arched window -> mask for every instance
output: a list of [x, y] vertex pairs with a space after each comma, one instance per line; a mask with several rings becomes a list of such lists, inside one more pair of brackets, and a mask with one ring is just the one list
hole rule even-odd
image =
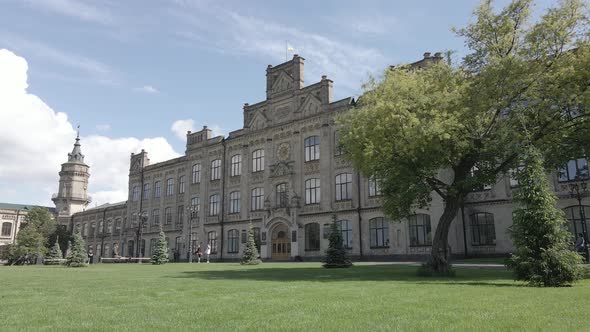
[[241, 175], [242, 161], [241, 155], [239, 154], [238, 154], [231, 157], [231, 161], [230, 176], [237, 176]]
[[230, 193], [230, 209], [229, 213], [231, 214], [240, 213], [241, 193], [240, 191], [235, 191]]
[[482, 212], [471, 214], [471, 221], [470, 221], [472, 241], [472, 245], [476, 246], [485, 245], [495, 245], [496, 241], [496, 237], [495, 230], [493, 214]]
[[209, 216], [217, 216], [219, 213], [219, 194], [214, 194], [210, 196], [209, 201]]
[[320, 156], [320, 140], [318, 136], [309, 136], [311, 137], [307, 137], [304, 141], [304, 152], [305, 160], [306, 162], [315, 160], [319, 160]]
[[88, 228], [86, 223], [85, 222], [82, 226], [82, 235], [86, 237], [87, 235], [88, 237]]
[[12, 230], [12, 222], [3, 222], [2, 225], [1, 236], [7, 236], [5, 237], [11, 236]]
[[184, 193], [185, 191], [185, 176], [183, 175], [179, 177], [179, 193]]
[[370, 248], [384, 248], [389, 246], [389, 233], [388, 222], [382, 217], [378, 217], [369, 220], [370, 242]]
[[239, 234], [238, 230], [233, 229], [228, 231], [228, 253], [238, 253], [239, 251]]
[[305, 225], [305, 250], [310, 251], [315, 251], [320, 250], [320, 227], [319, 223], [310, 223]]
[[172, 223], [172, 211], [170, 207], [166, 207], [165, 210], [165, 224], [168, 225]]
[[341, 232], [343, 241], [343, 246], [348, 249], [352, 248], [352, 223], [348, 220], [340, 220], [336, 222], [338, 227]]
[[409, 218], [410, 246], [428, 246], [432, 244], [432, 238], [430, 216], [426, 214], [417, 214], [410, 217]]
[[311, 204], [318, 204], [320, 201], [320, 179], [318, 178], [313, 178], [305, 181], [305, 203], [306, 205]]
[[254, 211], [258, 210], [262, 210], [264, 206], [264, 188], [260, 187], [252, 189], [251, 194], [252, 201], [251, 202], [251, 210]]
[[160, 181], [155, 181], [154, 184], [154, 198], [160, 198], [161, 196], [161, 186]]
[[113, 232], [113, 224], [112, 220], [109, 220], [107, 224], [107, 233], [110, 234]]
[[214, 231], [209, 231], [207, 235], [207, 239], [208, 243], [211, 247], [211, 253], [214, 254], [217, 252], [217, 233]]
[[[574, 236], [576, 240], [582, 232], [583, 233], [581, 213], [580, 206], [576, 205], [577, 206], [572, 206], [568, 207], [563, 210], [565, 215], [569, 222], [568, 227]], [[590, 215], [590, 206], [582, 206], [584, 216], [586, 221], [586, 223], [590, 225], [590, 221], [587, 219]]]
[[172, 178], [168, 178], [166, 182], [166, 195], [169, 196], [173, 195], [174, 193], [174, 179]]
[[152, 214], [152, 221], [153, 225], [159, 225], [160, 221], [160, 214], [159, 209], [153, 209]]
[[336, 201], [348, 200], [352, 199], [352, 173], [343, 173], [336, 176], [335, 179], [336, 193], [335, 197]]
[[193, 211], [192, 212], [191, 218], [196, 218], [198, 215], [200, 211], [200, 198], [198, 197], [192, 197], [191, 200], [191, 207]]
[[255, 150], [252, 154], [252, 171], [255, 172], [264, 171], [264, 150], [262, 149], [257, 149], [259, 150]]
[[211, 180], [219, 180], [221, 177], [221, 161], [220, 159], [216, 159], [211, 162]]
[[200, 183], [201, 181], [201, 164], [199, 163], [192, 165], [192, 180], [191, 180], [193, 184]]
[[287, 184], [285, 183], [281, 183], [276, 186], [276, 203], [277, 207], [287, 207], [288, 203], [288, 197]]

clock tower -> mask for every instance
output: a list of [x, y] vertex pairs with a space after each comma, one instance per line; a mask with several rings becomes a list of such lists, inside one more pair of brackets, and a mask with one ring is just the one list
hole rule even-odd
[[84, 210], [91, 201], [91, 197], [87, 195], [87, 190], [89, 174], [89, 167], [84, 161], [84, 156], [81, 151], [80, 139], [78, 132], [72, 152], [68, 154], [68, 161], [62, 164], [59, 174], [60, 178], [58, 192], [52, 196], [52, 200], [55, 204], [58, 215], [58, 225], [62, 225], [67, 227], [70, 223], [71, 216], [76, 213]]

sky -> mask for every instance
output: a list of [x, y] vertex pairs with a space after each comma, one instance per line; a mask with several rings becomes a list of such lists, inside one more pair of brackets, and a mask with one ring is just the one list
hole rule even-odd
[[[378, 76], [387, 66], [417, 61], [427, 52], [455, 51], [457, 60], [467, 53], [462, 40], [451, 31], [452, 27], [464, 27], [471, 19], [476, 0], [366, 1], [308, 1], [102, 0], [0, 0], [0, 202], [52, 205], [51, 195], [57, 191], [60, 165], [67, 160], [67, 153], [72, 150], [77, 126], [80, 126], [82, 150], [90, 167], [89, 193], [93, 198], [92, 205], [126, 200], [129, 154], [144, 149], [148, 151], [152, 163], [184, 155], [186, 130], [199, 130], [205, 124], [220, 136], [243, 126], [242, 109], [244, 103], [255, 103], [265, 99], [265, 67], [280, 64], [295, 53], [305, 58], [305, 85], [314, 84], [324, 75], [334, 80], [334, 100], [362, 94], [362, 84], [372, 76]], [[555, 1], [539, 0], [534, 11], [538, 14]], [[286, 43], [295, 50], [286, 53]], [[508, 1], [496, 1], [500, 7]]]

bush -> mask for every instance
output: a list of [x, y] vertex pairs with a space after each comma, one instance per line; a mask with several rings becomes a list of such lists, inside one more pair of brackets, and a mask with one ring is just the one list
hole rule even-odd
[[248, 239], [244, 253], [240, 264], [245, 265], [257, 265], [261, 263], [261, 260], [258, 258], [259, 254], [256, 245], [252, 225], [250, 222], [248, 233]]
[[347, 268], [352, 266], [352, 262], [348, 259], [346, 251], [343, 244], [343, 240], [342, 236], [341, 231], [337, 224], [337, 218], [334, 214], [329, 239], [329, 247], [326, 252], [326, 258], [323, 267], [328, 268]]
[[72, 245], [69, 251], [68, 256], [66, 260], [66, 265], [70, 267], [87, 267], [87, 258], [88, 260], [86, 249], [86, 244], [79, 232], [76, 232], [73, 237]]
[[162, 229], [160, 229], [160, 232], [158, 240], [151, 259], [151, 263], [155, 265], [160, 265], [164, 264], [168, 262], [168, 249], [166, 240], [165, 235]]

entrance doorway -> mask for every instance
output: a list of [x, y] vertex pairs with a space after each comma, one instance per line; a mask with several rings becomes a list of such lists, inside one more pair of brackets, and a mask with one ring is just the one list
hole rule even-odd
[[288, 260], [290, 256], [291, 250], [291, 241], [287, 236], [286, 231], [282, 230], [278, 230], [280, 231], [276, 231], [276, 236], [273, 236], [271, 240], [272, 248], [272, 253], [271, 258], [274, 260]]

